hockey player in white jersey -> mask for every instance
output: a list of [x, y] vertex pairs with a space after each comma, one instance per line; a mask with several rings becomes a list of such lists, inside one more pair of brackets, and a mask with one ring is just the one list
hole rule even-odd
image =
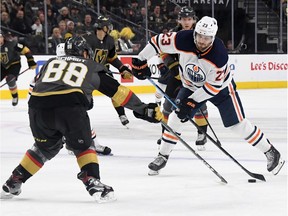
[[[133, 74], [140, 79], [144, 79], [150, 76], [151, 72], [147, 66], [147, 60], [161, 52], [168, 53], [179, 53], [180, 74], [183, 87], [179, 92], [176, 98], [178, 109], [173, 111], [170, 115], [167, 124], [179, 134], [182, 132], [182, 120], [188, 117], [192, 118], [201, 105], [207, 101], [209, 101], [217, 107], [220, 113], [224, 126], [241, 136], [246, 142], [264, 153], [267, 159], [267, 170], [275, 175], [279, 172], [285, 162], [281, 157], [280, 154], [265, 136], [263, 132], [256, 126], [246, 119], [240, 98], [236, 89], [236, 85], [230, 72], [228, 61], [228, 53], [222, 41], [216, 35], [218, 29], [217, 20], [211, 17], [205, 16], [197, 23], [194, 31], [190, 30], [156, 35], [150, 41], [143, 50], [139, 53], [138, 58], [134, 58], [132, 61]], [[149, 164], [150, 174], [158, 174], [160, 169], [164, 168], [166, 164], [170, 154], [178, 140], [173, 134], [166, 130], [164, 131], [160, 150], [156, 159]]]

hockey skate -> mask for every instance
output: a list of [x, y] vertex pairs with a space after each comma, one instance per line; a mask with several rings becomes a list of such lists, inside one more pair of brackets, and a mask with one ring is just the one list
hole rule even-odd
[[17, 96], [12, 98], [12, 106], [16, 106], [18, 103], [18, 94]]
[[103, 146], [96, 142], [95, 143], [95, 148], [97, 153], [101, 155], [110, 155], [111, 153], [111, 148], [107, 147], [108, 146]]
[[101, 181], [91, 176], [87, 176], [87, 172], [83, 171], [81, 171], [77, 176], [79, 180], [81, 180], [84, 184], [86, 188], [86, 189], [89, 193], [95, 200], [98, 203], [102, 203], [115, 201], [116, 199], [114, 195], [114, 191], [112, 187], [104, 184], [100, 182]]
[[205, 144], [207, 143], [207, 139], [205, 134], [201, 133], [198, 132], [198, 136], [196, 141], [195, 143], [198, 150], [199, 151], [205, 151], [206, 149]]
[[12, 174], [6, 182], [2, 187], [1, 195], [1, 199], [10, 199], [14, 197], [14, 196], [18, 196], [21, 192], [21, 186], [23, 182], [21, 181], [22, 177], [23, 177], [21, 172], [17, 170], [14, 170]]
[[167, 155], [163, 155], [159, 153], [157, 157], [155, 158], [153, 162], [151, 162], [148, 166], [150, 170], [148, 173], [148, 175], [152, 176], [153, 175], [158, 175], [160, 170], [161, 169], [165, 167], [168, 159], [170, 157]]
[[265, 153], [265, 155], [267, 158], [267, 170], [270, 172], [272, 172], [272, 174], [277, 175], [283, 166], [285, 162], [286, 161], [282, 159], [280, 154], [271, 144], [271, 148]]
[[126, 115], [123, 115], [119, 116], [119, 118], [123, 126], [126, 126], [128, 128], [126, 125], [130, 122], [129, 121]]

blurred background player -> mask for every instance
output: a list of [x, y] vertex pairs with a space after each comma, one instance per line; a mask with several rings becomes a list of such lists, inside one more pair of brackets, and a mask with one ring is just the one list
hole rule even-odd
[[0, 36], [1, 56], [0, 60], [1, 62], [1, 81], [5, 78], [8, 86], [11, 93], [12, 99], [12, 105], [15, 106], [18, 104], [18, 93], [17, 84], [16, 82], [18, 78], [20, 72], [21, 66], [21, 58], [20, 56], [21, 54], [26, 56], [28, 65], [30, 69], [35, 69], [37, 65], [36, 64], [29, 48], [21, 43], [16, 42], [18, 41], [7, 40], [5, 34], [4, 36], [2, 32], [0, 32]]
[[[120, 61], [117, 55], [114, 41], [113, 37], [109, 35], [110, 31], [114, 29], [109, 19], [103, 16], [99, 16], [95, 24], [95, 34], [89, 34], [86, 36], [84, 36], [92, 48], [94, 52], [94, 61], [104, 65], [109, 71], [110, 64], [117, 68], [121, 74], [122, 78], [127, 79], [132, 79], [131, 70]], [[125, 114], [124, 107], [112, 100], [113, 105], [118, 115], [121, 122], [124, 126], [130, 122]], [[109, 73], [112, 77], [113, 77], [113, 73]]]
[[[90, 121], [87, 111], [93, 107], [93, 101], [92, 92], [96, 90], [113, 99], [117, 102], [134, 111], [135, 117], [145, 120], [149, 122], [157, 123], [161, 121], [163, 116], [159, 108], [156, 103], [145, 104], [128, 88], [119, 84], [116, 80], [107, 75], [107, 69], [101, 64], [97, 63], [91, 59], [94, 56], [91, 48], [82, 36], [68, 39], [65, 43], [65, 56], [51, 58], [47, 62], [41, 69], [40, 73], [35, 77], [36, 83], [28, 102], [29, 106], [29, 116], [30, 126], [35, 142], [32, 148], [28, 149], [26, 153], [18, 166], [13, 170], [12, 174], [2, 187], [1, 199], [9, 199], [20, 194], [22, 183], [24, 183], [41, 169], [45, 163], [55, 157], [63, 146], [62, 138], [65, 137], [66, 143], [76, 156], [80, 171], [77, 176], [83, 183], [89, 194], [94, 198], [96, 202], [109, 202], [115, 200], [113, 187], [103, 184], [100, 180], [99, 165], [97, 155], [94, 146], [92, 145]], [[65, 185], [65, 180], [61, 182]]]
[[[161, 53], [160, 55], [162, 63], [158, 64], [158, 67], [161, 75], [158, 81], [159, 85], [172, 100], [175, 99], [179, 90], [182, 85], [179, 74], [179, 58], [178, 54], [173, 54]], [[195, 26], [198, 19], [195, 12], [192, 7], [182, 7], [178, 14], [178, 25], [173, 29], [169, 32], [177, 32], [183, 30], [192, 30]], [[199, 151], [204, 151], [207, 140], [206, 135], [201, 131], [207, 132], [207, 122], [204, 118], [208, 118], [208, 113], [206, 104], [202, 105], [201, 109], [205, 117], [201, 114], [200, 109], [195, 115], [195, 121], [202, 131], [198, 130], [198, 134], [197, 139], [195, 143]], [[166, 123], [169, 115], [172, 111], [172, 107], [171, 103], [167, 100], [165, 100], [163, 106], [163, 112]], [[155, 96], [158, 103], [162, 101], [162, 94], [158, 91], [156, 91]], [[161, 142], [162, 136], [157, 142], [159, 145]], [[165, 130], [162, 128], [162, 132]]]

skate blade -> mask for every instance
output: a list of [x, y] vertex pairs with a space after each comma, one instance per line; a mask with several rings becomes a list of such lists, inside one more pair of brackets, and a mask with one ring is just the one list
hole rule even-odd
[[150, 169], [148, 173], [149, 176], [152, 176], [159, 175], [159, 171], [155, 171]]
[[284, 160], [281, 158], [280, 157], [278, 165], [272, 170], [272, 174], [277, 175], [278, 174], [285, 163], [285, 160]]
[[114, 197], [114, 192], [112, 192], [108, 193], [105, 197], [101, 197], [101, 192], [99, 193], [95, 193], [92, 195], [96, 202], [100, 204], [105, 203], [113, 202], [117, 200], [115, 196]]
[[11, 199], [15, 196], [2, 190], [0, 194], [0, 199]]

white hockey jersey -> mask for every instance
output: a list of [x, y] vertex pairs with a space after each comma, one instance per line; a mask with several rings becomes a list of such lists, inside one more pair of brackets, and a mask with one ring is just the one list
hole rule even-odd
[[173, 32], [154, 36], [146, 46], [139, 54], [139, 60], [149, 59], [160, 52], [165, 53], [179, 53], [180, 73], [181, 79], [184, 87], [189, 89], [194, 92], [190, 97], [197, 102], [201, 102], [209, 99], [216, 95], [231, 82], [232, 78], [228, 64], [228, 54], [226, 48], [221, 40], [216, 37], [213, 44], [206, 52], [202, 53], [198, 51], [194, 42], [193, 34], [193, 30], [184, 30], [186, 31]]

